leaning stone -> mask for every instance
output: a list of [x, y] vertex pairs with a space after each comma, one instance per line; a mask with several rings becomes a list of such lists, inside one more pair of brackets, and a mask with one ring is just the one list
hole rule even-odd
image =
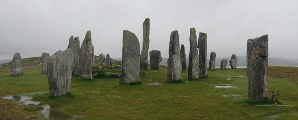
[[230, 62], [230, 65], [232, 69], [236, 69], [237, 67], [237, 63], [238, 59], [236, 55], [234, 54], [232, 54], [231, 58], [229, 62]]
[[149, 55], [150, 53], [150, 61], [151, 69], [159, 69], [159, 64], [162, 60], [161, 53], [159, 50], [154, 50], [150, 51]]
[[185, 48], [183, 44], [181, 44], [180, 54], [181, 60], [182, 71], [185, 71], [186, 69], [186, 65], [187, 67], [186, 63], [186, 59]]
[[149, 38], [150, 32], [150, 19], [148, 18], [146, 18], [143, 24], [143, 45], [141, 53], [140, 62], [140, 68], [144, 70], [148, 69], [148, 52], [150, 40]]
[[209, 70], [215, 70], [215, 66], [216, 54], [215, 52], [211, 52], [210, 55], [209, 68]]
[[200, 77], [206, 77], [207, 75], [207, 34], [205, 33], [200, 32], [199, 35], [198, 43], [199, 53], [199, 63]]
[[106, 60], [105, 65], [108, 67], [112, 67], [112, 63], [110, 57], [110, 55], [108, 53], [106, 56]]
[[79, 37], [75, 37], [75, 39], [72, 35], [69, 39], [69, 41], [68, 48], [69, 48], [73, 51], [74, 55], [74, 65], [73, 72], [74, 74], [77, 69], [79, 64], [79, 60], [80, 46], [80, 42]]
[[135, 35], [135, 34], [127, 30], [124, 30], [123, 33], [123, 38], [122, 57], [122, 77], [120, 83], [130, 84], [132, 83], [136, 83], [140, 82], [139, 72], [140, 70], [140, 45], [138, 39]]
[[190, 28], [190, 39], [189, 37], [190, 45], [189, 59], [188, 70], [188, 79], [198, 79], [200, 75], [199, 74], [199, 59], [197, 45], [196, 38], [197, 40], [196, 32], [195, 28]]
[[57, 96], [63, 95], [67, 93], [70, 93], [71, 88], [72, 72], [73, 67], [74, 63], [74, 55], [73, 51], [69, 48], [64, 51], [59, 51], [54, 54], [50, 57], [48, 58], [47, 73], [48, 81], [49, 85], [50, 95]]
[[228, 60], [224, 59], [220, 61], [222, 62], [221, 63], [220, 70], [226, 70], [227, 61]]
[[42, 53], [42, 69], [41, 74], [46, 74], [47, 72], [47, 61], [48, 57], [50, 57], [49, 53]]
[[79, 64], [78, 70], [77, 70], [76, 74], [80, 75], [82, 78], [87, 79], [92, 79], [92, 67], [94, 56], [94, 48], [92, 44], [91, 33], [91, 31], [87, 31], [84, 41], [82, 43], [80, 51]]
[[11, 63], [11, 75], [14, 76], [19, 76], [23, 74], [22, 64], [22, 60], [20, 55], [21, 54], [17, 52], [17, 53], [14, 54], [13, 59]]
[[179, 39], [179, 35], [177, 30], [173, 31], [171, 33], [169, 45], [169, 57], [167, 62], [168, 66], [167, 79], [168, 82], [172, 82], [179, 81], [181, 78], [181, 73], [182, 69], [181, 65], [180, 50]]
[[265, 35], [258, 38], [252, 39], [248, 39], [247, 44], [247, 67], [248, 87], [248, 99], [250, 99], [256, 101], [262, 101], [268, 98], [269, 97], [268, 88], [268, 39], [268, 35]]

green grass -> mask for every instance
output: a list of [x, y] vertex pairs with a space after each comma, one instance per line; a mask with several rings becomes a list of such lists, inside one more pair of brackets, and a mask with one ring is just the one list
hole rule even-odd
[[[85, 116], [80, 119], [204, 119], [273, 119], [269, 117], [278, 114], [278, 119], [298, 119], [298, 92], [297, 83], [279, 78], [270, 78], [269, 83], [269, 91], [280, 91], [279, 101], [284, 105], [294, 105], [296, 106], [284, 107], [275, 106], [269, 107], [260, 107], [255, 105], [269, 104], [269, 100], [262, 103], [255, 103], [247, 100], [247, 79], [245, 70], [241, 69], [235, 69], [208, 71], [208, 77], [197, 80], [187, 80], [187, 71], [182, 71], [181, 82], [173, 83], [167, 83], [167, 69], [151, 70], [140, 70], [141, 84], [128, 85], [119, 83], [121, 78], [112, 78], [102, 75], [107, 71], [112, 72], [121, 73], [121, 69], [101, 69], [103, 70], [93, 69], [93, 74], [97, 73], [93, 80], [86, 80], [76, 76], [73, 77], [72, 82], [71, 94], [64, 95], [59, 97], [53, 97], [48, 94], [41, 94], [33, 95], [35, 100], [41, 101], [44, 104], [49, 104], [53, 110], [67, 114]], [[24, 67], [24, 75], [19, 77], [10, 77], [10, 68], [0, 69], [0, 96], [11, 95], [15, 95], [23, 93], [38, 92], [48, 92], [48, 86], [46, 74], [40, 74], [40, 66]], [[31, 114], [35, 115], [40, 113], [33, 111], [28, 111], [24, 109], [11, 108], [19, 111], [21, 115]], [[13, 106], [20, 106], [11, 101], [1, 99], [2, 107], [6, 104], [10, 104]], [[215, 88], [216, 85], [223, 86], [227, 85], [236, 86], [236, 88]], [[158, 82], [163, 85], [158, 86], [147, 85], [153, 83]], [[14, 114], [9, 116], [14, 119]], [[232, 76], [246, 76], [244, 77], [234, 77]], [[9, 114], [9, 111], [2, 111]]]

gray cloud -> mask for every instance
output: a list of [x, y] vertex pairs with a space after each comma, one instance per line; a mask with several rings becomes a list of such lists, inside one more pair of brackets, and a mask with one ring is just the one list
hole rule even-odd
[[208, 1], [190, 0], [124, 0], [103, 0], [99, 1], [91, 0], [53, 0], [49, 1], [31, 0], [1, 0], [0, 5], [0, 59], [10, 59], [15, 52], [20, 52], [23, 58], [27, 57], [40, 56], [42, 52], [48, 52], [52, 55], [55, 51], [67, 49], [69, 36], [79, 36], [82, 43], [87, 30], [91, 30], [93, 43], [96, 55], [109, 53], [112, 58], [120, 58], [122, 49], [122, 30], [129, 30], [134, 32], [142, 45], [142, 24], [145, 18], [150, 18], [151, 23], [150, 44], [149, 50], [161, 50], [163, 57], [168, 57], [168, 49], [171, 31], [178, 30], [180, 37], [180, 44], [186, 45], [186, 51], [187, 57], [189, 50], [189, 28], [196, 27], [198, 37], [199, 32], [205, 32], [208, 36], [208, 53], [215, 51], [218, 57], [227, 57], [236, 54], [240, 56], [246, 56], [246, 43], [247, 39], [258, 37], [265, 34], [269, 34], [269, 56], [273, 57], [298, 58], [296, 50], [298, 46], [296, 39], [298, 31], [298, 1], [294, 0], [275, 1], [273, 0], [252, 0], [248, 1], [240, 0], [229, 0], [225, 1], [219, 0]]

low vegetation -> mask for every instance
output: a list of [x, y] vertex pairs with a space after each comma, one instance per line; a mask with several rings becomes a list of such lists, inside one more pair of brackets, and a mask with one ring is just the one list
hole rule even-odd
[[[115, 77], [113, 78], [104, 76], [104, 72], [110, 72], [121, 73], [121, 69], [101, 69], [93, 68], [94, 80], [88, 80], [82, 79], [75, 75], [72, 80], [72, 84], [71, 93], [58, 97], [49, 96], [47, 79], [46, 74], [40, 74], [41, 66], [28, 66], [24, 68], [24, 75], [17, 77], [11, 77], [9, 68], [0, 69], [0, 96], [15, 95], [19, 95], [23, 93], [46, 92], [38, 94], [30, 94], [33, 100], [42, 102], [39, 106], [50, 105], [49, 118], [58, 119], [63, 119], [71, 117], [78, 119], [200, 119], [204, 118], [211, 119], [298, 119], [298, 96], [297, 79], [296, 75], [298, 68], [280, 67], [269, 67], [269, 91], [279, 92], [278, 102], [288, 106], [258, 106], [261, 105], [270, 105], [270, 99], [261, 103], [255, 103], [247, 100], [247, 84], [246, 69], [235, 69], [208, 71], [208, 78], [204, 78], [197, 80], [187, 80], [187, 71], [182, 71], [182, 78], [181, 82], [173, 83], [166, 83], [167, 70], [164, 66], [159, 70], [141, 70], [140, 75], [142, 84], [127, 85], [119, 84], [120, 78]], [[0, 99], [0, 119], [44, 119], [44, 115], [40, 113], [40, 108], [35, 108], [31, 105], [26, 106], [10, 100]], [[231, 88], [222, 88], [219, 86], [231, 86]]]

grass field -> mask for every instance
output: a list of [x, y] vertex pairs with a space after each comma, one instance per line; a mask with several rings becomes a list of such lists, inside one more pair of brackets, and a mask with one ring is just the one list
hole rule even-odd
[[[261, 103], [255, 103], [247, 100], [247, 84], [246, 69], [235, 69], [208, 71], [208, 78], [196, 80], [187, 80], [187, 71], [182, 71], [182, 78], [181, 82], [171, 83], [166, 82], [167, 69], [163, 68], [159, 70], [141, 70], [140, 75], [142, 84], [127, 85], [119, 84], [120, 78], [109, 78], [102, 75], [107, 71], [122, 73], [121, 70], [109, 69], [98, 70], [93, 68], [93, 73], [97, 73], [93, 80], [86, 80], [74, 75], [72, 82], [71, 94], [64, 95], [56, 98], [49, 95], [48, 84], [46, 74], [40, 74], [41, 66], [32, 66], [28, 67], [24, 67], [24, 75], [17, 77], [11, 77], [9, 68], [0, 69], [0, 96], [15, 95], [20, 95], [24, 93], [45, 92], [37, 94], [29, 94], [26, 96], [31, 96], [36, 101], [40, 101], [41, 105], [23, 105], [11, 100], [0, 99], [0, 119], [47, 119], [40, 111], [42, 110], [41, 106], [46, 105], [50, 105], [49, 118], [56, 119], [65, 119], [69, 118], [82, 119], [238, 119], [298, 119], [298, 93], [297, 80], [298, 68], [284, 67], [269, 67], [269, 91], [279, 91], [279, 95], [278, 100], [284, 105], [293, 105], [291, 106], [255, 106], [258, 105], [270, 105], [270, 99]], [[223, 86], [229, 86], [232, 88], [219, 88]]]

